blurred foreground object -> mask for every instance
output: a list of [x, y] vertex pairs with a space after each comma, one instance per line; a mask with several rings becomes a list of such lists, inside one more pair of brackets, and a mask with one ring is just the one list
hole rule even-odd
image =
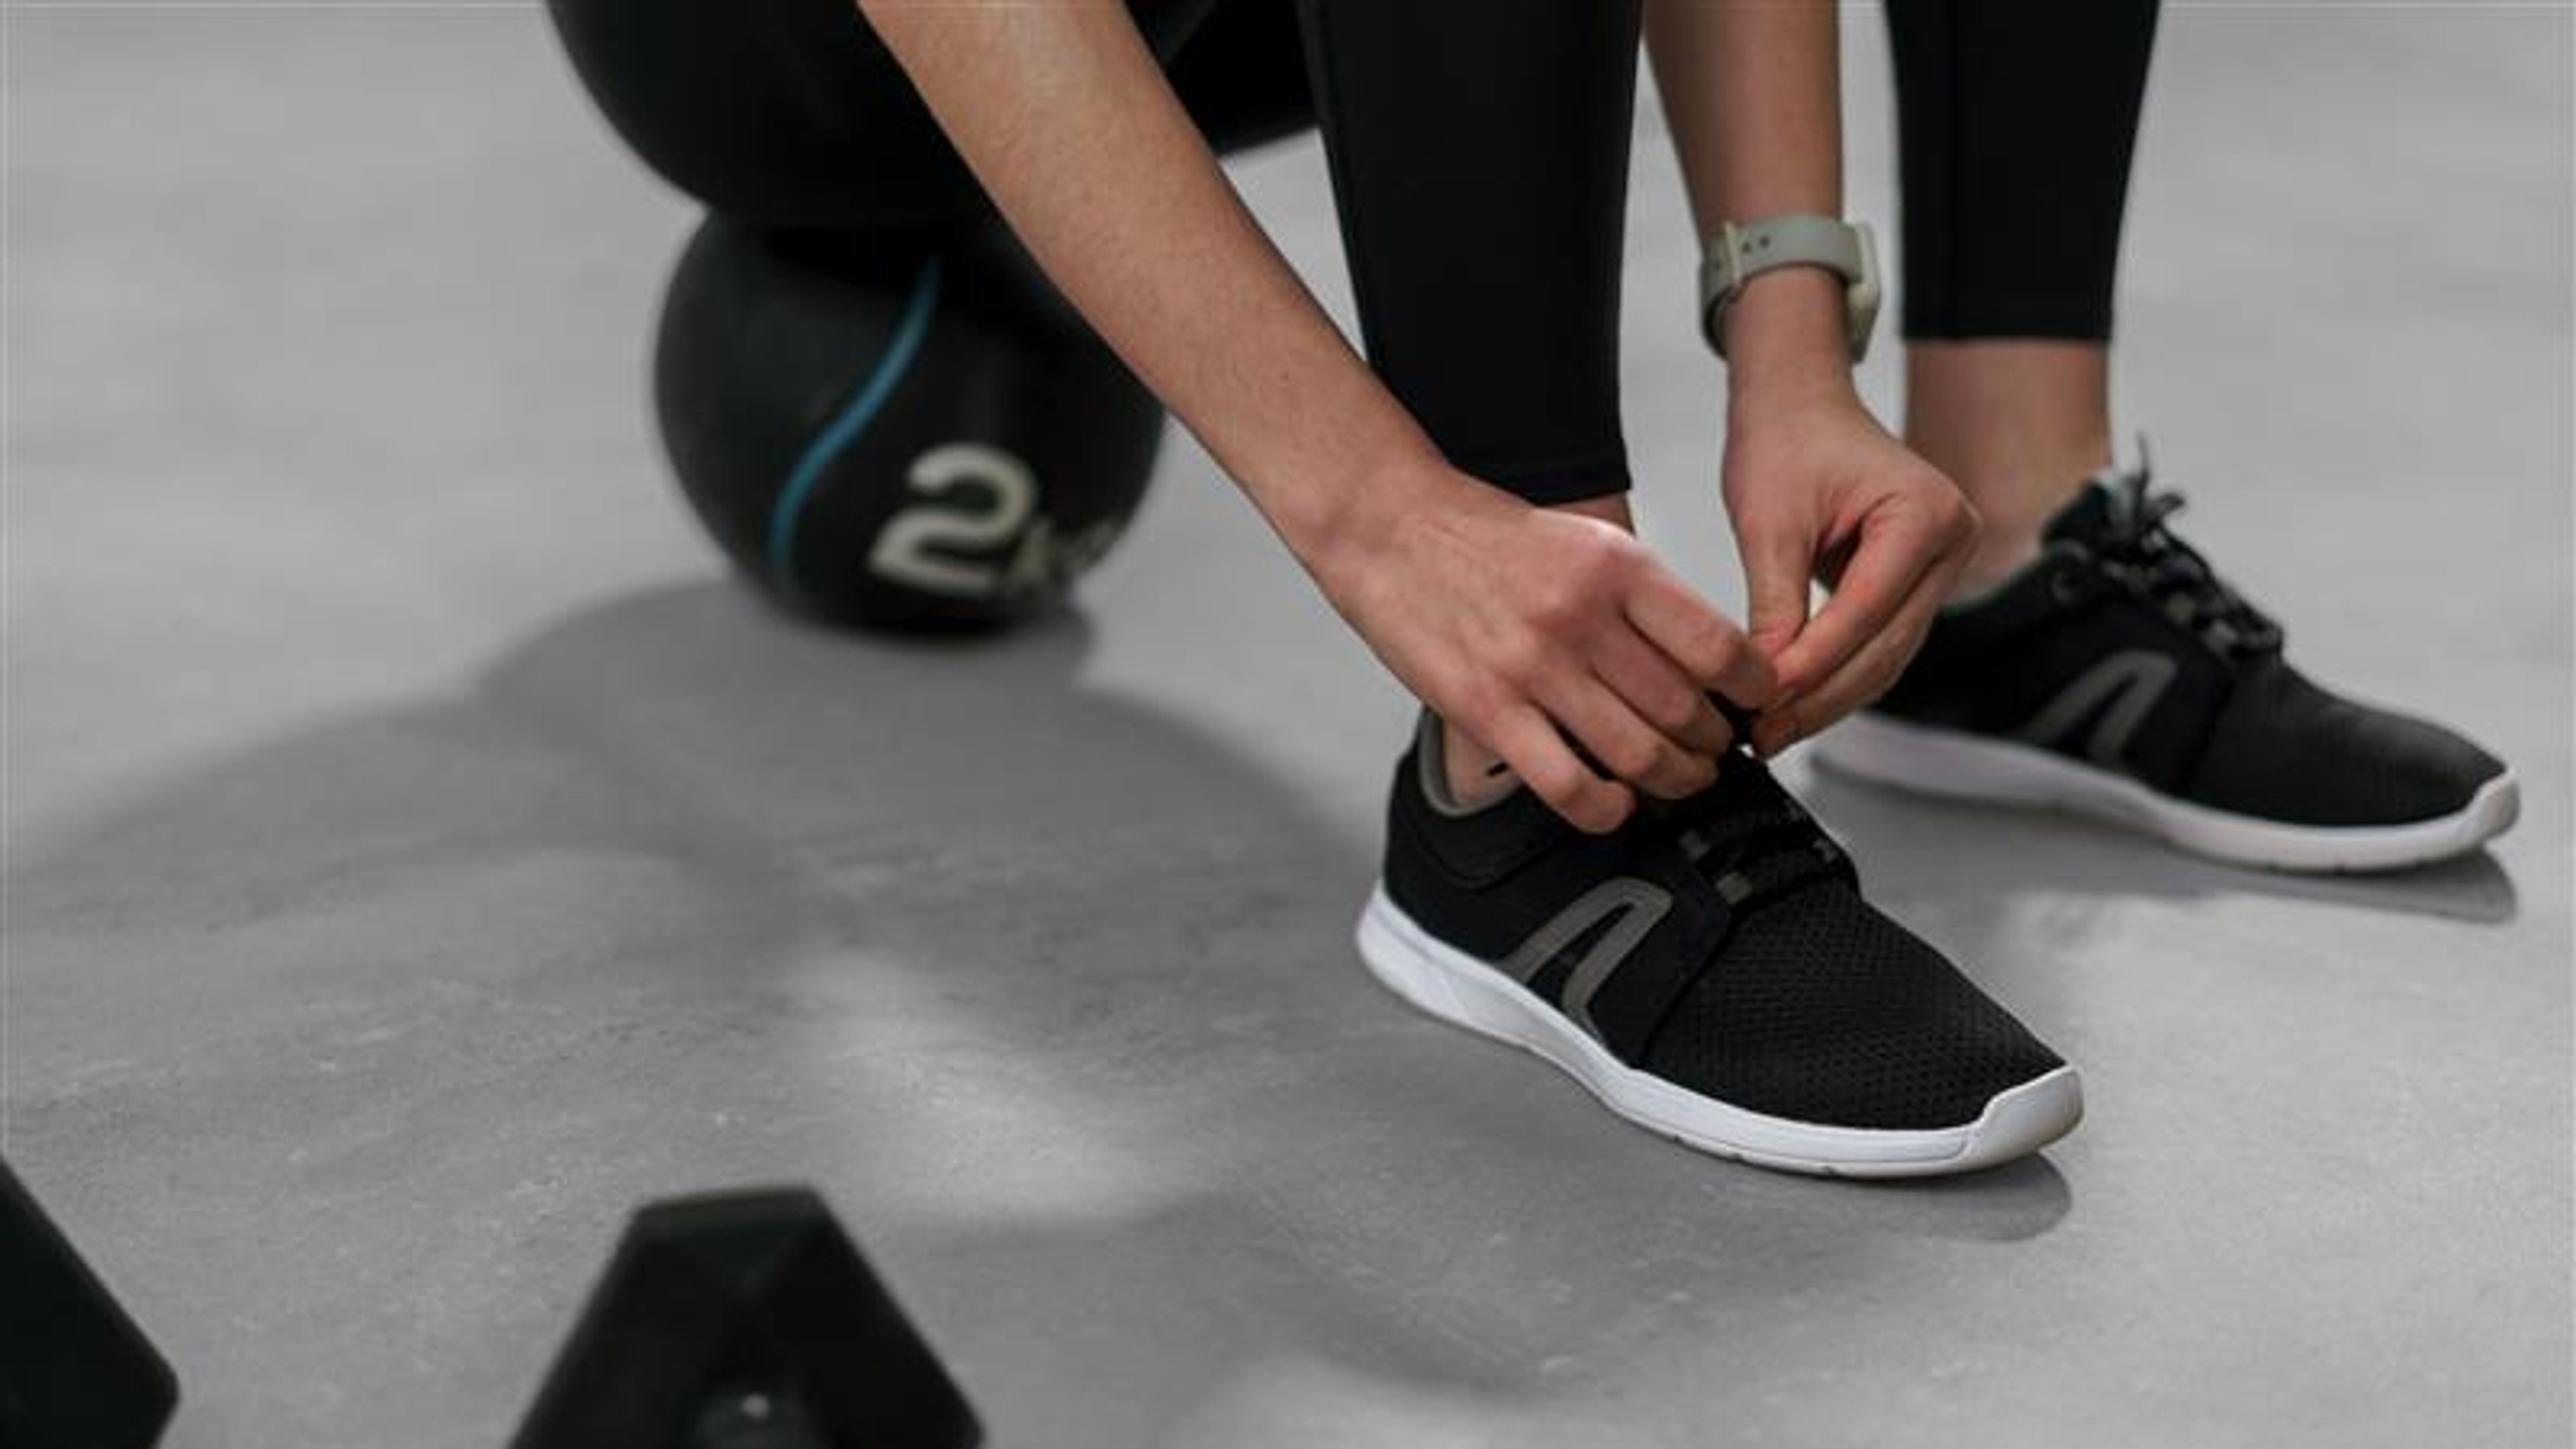
[[637, 1212], [516, 1438], [512, 1449], [966, 1449], [981, 1442], [981, 1429], [960, 1391], [814, 1192], [791, 1188], [720, 1193], [648, 1204]]
[[156, 1441], [176, 1405], [178, 1390], [174, 1373], [5, 1164], [0, 1161], [0, 1449], [142, 1449]]

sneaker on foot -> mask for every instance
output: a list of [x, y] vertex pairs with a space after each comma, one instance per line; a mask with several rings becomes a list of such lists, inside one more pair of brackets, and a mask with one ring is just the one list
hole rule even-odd
[[2501, 761], [2449, 729], [2345, 699], [2314, 684], [2284, 660], [2280, 627], [2232, 591], [2167, 525], [2180, 496], [2151, 493], [2143, 470], [2098, 478], [2048, 524], [2040, 556], [1992, 593], [1946, 608], [1901, 680], [1879, 703], [1818, 739], [1826, 764], [1889, 785], [1947, 797], [2066, 808], [2141, 830], [2181, 849], [2228, 862], [2307, 871], [2393, 869], [2465, 853], [2509, 827], [2519, 811], [2517, 780]]
[[1685, 802], [1650, 801], [1616, 834], [1590, 837], [1565, 824], [1526, 789], [1468, 810], [1447, 793], [1437, 723], [1427, 716], [1418, 741], [1396, 771], [1384, 875], [1358, 926], [1359, 951], [1374, 975], [1406, 1000], [1447, 1021], [1531, 1050], [1577, 1079], [1615, 1113], [1699, 1149], [1777, 1169], [1852, 1177], [1962, 1173], [2021, 1157], [2065, 1134], [2082, 1114], [2077, 1074], [1935, 950], [1863, 901], [1848, 857], [1750, 755], [1727, 758], [1717, 785]]

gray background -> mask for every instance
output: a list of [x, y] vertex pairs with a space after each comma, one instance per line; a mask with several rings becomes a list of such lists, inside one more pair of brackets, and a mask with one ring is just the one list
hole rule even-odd
[[[1345, 935], [1372, 871], [1379, 791], [1407, 709], [1197, 450], [1176, 437], [1142, 522], [1065, 622], [975, 651], [857, 643], [783, 625], [731, 588], [667, 488], [640, 400], [648, 318], [688, 213], [612, 146], [529, 8], [12, 5], [8, 14], [6, 1149], [182, 1369], [177, 1446], [491, 1446], [517, 1417], [631, 1204], [670, 1191], [785, 1178], [818, 1182], [903, 1292], [1008, 1445], [1935, 1443], [2562, 1445], [2569, 1439], [2570, 12], [2562, 6], [2187, 7], [2168, 15], [2137, 187], [2123, 319], [2122, 425], [2153, 428], [2164, 477], [2195, 494], [2190, 530], [2293, 626], [2295, 655], [2326, 678], [2460, 722], [2519, 765], [2529, 815], [2495, 852], [2404, 879], [2293, 881], [2200, 866], [2091, 828], [1813, 787], [1888, 905], [1948, 948], [2087, 1071], [2092, 1119], [2044, 1160], [1945, 1186], [1811, 1184], [1707, 1161], [1613, 1123], [1555, 1074], [1409, 1014], [1360, 974]], [[1689, 237], [1668, 158], [1640, 145], [1627, 371], [1649, 528], [1719, 598], [1740, 595], [1712, 494], [1718, 376], [1689, 335]], [[1238, 165], [1251, 199], [1337, 308], [1345, 305], [1318, 153], [1307, 142]], [[1891, 216], [1883, 59], [1873, 14], [1851, 14], [1855, 209]]]

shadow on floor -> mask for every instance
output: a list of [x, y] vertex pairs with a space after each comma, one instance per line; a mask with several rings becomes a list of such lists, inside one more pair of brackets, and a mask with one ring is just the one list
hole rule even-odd
[[[771, 1177], [817, 1181], [903, 1289], [996, 1424], [1019, 1442], [1163, 1443], [1228, 1383], [1284, 1358], [1418, 1394], [1510, 1401], [1631, 1368], [1677, 1333], [1703, 1351], [1793, 1302], [2044, 1233], [2069, 1211], [2067, 1183], [2043, 1160], [1941, 1185], [1855, 1189], [1718, 1164], [1613, 1123], [1557, 1074], [1409, 1013], [1366, 980], [1347, 944], [1374, 847], [1309, 816], [1290, 787], [1191, 725], [1080, 682], [1089, 634], [1076, 618], [977, 645], [891, 645], [783, 625], [724, 584], [625, 597], [560, 622], [510, 653], [460, 695], [326, 724], [150, 786], [86, 830], [25, 843], [16, 890], [30, 1004], [58, 1051], [18, 1110], [28, 1157], [108, 1137], [118, 1148], [95, 1168], [194, 1274], [161, 1310], [186, 1351], [339, 1377], [348, 1414], [311, 1431], [401, 1442], [385, 1422], [523, 1399], [617, 1221], [636, 1198]], [[399, 1313], [412, 1361], [355, 1359], [366, 1325]], [[278, 1381], [269, 1410], [286, 1419], [340, 1412]], [[242, 1318], [275, 1323], [271, 1339], [237, 1348]]]

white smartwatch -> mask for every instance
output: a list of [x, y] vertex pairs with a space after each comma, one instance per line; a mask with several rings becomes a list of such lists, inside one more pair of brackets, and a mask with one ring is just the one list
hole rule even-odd
[[1724, 357], [1723, 326], [1726, 313], [1751, 278], [1785, 266], [1814, 266], [1839, 274], [1845, 283], [1847, 333], [1852, 361], [1857, 364], [1865, 355], [1882, 296], [1871, 228], [1819, 215], [1789, 214], [1743, 223], [1722, 223], [1701, 264], [1699, 292], [1703, 332], [1711, 348]]

